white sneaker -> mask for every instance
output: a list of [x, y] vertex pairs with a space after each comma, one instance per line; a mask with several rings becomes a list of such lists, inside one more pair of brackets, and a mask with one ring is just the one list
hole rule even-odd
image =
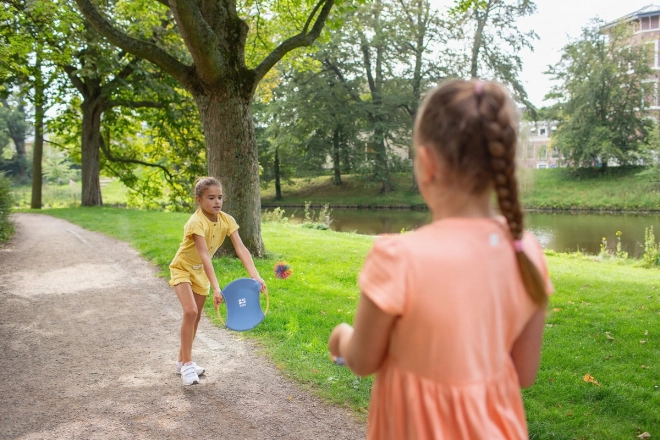
[[182, 380], [184, 385], [188, 385], [199, 384], [199, 379], [198, 375], [195, 370], [195, 366], [191, 364], [192, 365], [184, 365], [181, 369], [181, 374]]
[[[194, 362], [192, 364], [195, 368], [195, 370], [198, 376], [204, 374], [205, 370], [204, 368], [199, 366]], [[182, 362], [177, 362], [176, 367], [176, 374], [181, 374], [181, 371], [183, 364]]]

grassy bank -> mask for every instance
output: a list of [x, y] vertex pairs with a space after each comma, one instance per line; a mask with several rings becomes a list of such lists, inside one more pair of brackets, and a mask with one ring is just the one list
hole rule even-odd
[[[547, 169], [543, 170], [527, 169], [520, 170], [519, 177], [523, 205], [529, 209], [558, 210], [633, 211], [660, 211], [660, 172], [656, 175], [643, 167], [610, 168], [605, 174], [597, 169], [590, 169], [574, 171], [563, 169]], [[330, 176], [296, 178], [282, 186], [283, 198], [275, 201], [275, 190], [273, 184], [261, 190], [262, 204], [268, 207], [292, 205], [302, 206], [307, 200], [318, 206], [329, 202], [332, 206], [367, 207], [387, 206], [402, 207], [425, 207], [422, 197], [410, 191], [412, 183], [410, 174], [397, 174], [392, 177], [395, 190], [385, 195], [380, 193], [380, 183], [353, 175], [343, 175], [343, 185], [334, 186]], [[80, 204], [80, 183], [71, 188], [67, 185], [45, 185], [43, 191], [43, 200], [45, 208], [75, 206]], [[106, 205], [126, 205], [126, 188], [117, 179], [102, 187], [103, 200]], [[29, 208], [31, 191], [29, 186], [13, 187], [17, 207]]]
[[[598, 169], [589, 169], [573, 171], [564, 169], [522, 169], [519, 173], [519, 178], [523, 205], [528, 209], [620, 211], [660, 211], [660, 176], [655, 176], [643, 167], [610, 168], [605, 174]], [[282, 189], [283, 199], [276, 201], [273, 185], [262, 191], [262, 203], [269, 205], [303, 204], [306, 200], [317, 204], [328, 203], [335, 205], [349, 204], [358, 205], [421, 205], [423, 201], [420, 195], [410, 192], [411, 183], [409, 175], [397, 175], [393, 177], [395, 191], [386, 195], [379, 194], [380, 186], [377, 182], [364, 181], [355, 176], [344, 176], [344, 185], [334, 187], [329, 176], [293, 180], [292, 184], [285, 184]]]
[[[541, 368], [535, 386], [524, 392], [531, 438], [537, 439], [612, 438], [632, 438], [647, 430], [654, 437], [660, 434], [660, 303], [659, 271], [632, 267], [631, 263], [617, 260], [601, 262], [596, 257], [550, 254], [548, 258], [556, 293], [552, 296], [543, 349]], [[355, 378], [348, 371], [329, 362], [326, 350], [327, 337], [335, 324], [342, 321], [352, 322], [358, 294], [355, 278], [372, 243], [372, 237], [306, 229], [296, 225], [264, 224], [263, 237], [269, 252], [268, 258], [255, 262], [269, 285], [271, 297], [271, 311], [264, 323], [244, 336], [260, 341], [266, 352], [283, 372], [332, 402], [349, 405], [359, 413], [365, 414], [372, 380]], [[178, 245], [187, 214], [106, 209], [63, 209], [44, 212], [129, 242], [161, 267], [164, 277], [169, 262]], [[221, 285], [245, 274], [239, 262], [225, 258], [214, 261]], [[286, 259], [293, 267], [293, 276], [286, 280], [276, 280], [272, 274], [272, 266], [280, 259]], [[583, 380], [588, 373], [598, 384]]]
[[[59, 185], [45, 182], [42, 188], [42, 204], [45, 209], [69, 207], [74, 206], [80, 206], [82, 189], [80, 181], [72, 185], [66, 184]], [[127, 202], [126, 196], [128, 189], [117, 179], [103, 179], [101, 186], [102, 197], [104, 204], [114, 206], [125, 206]], [[30, 208], [31, 198], [31, 185], [21, 185], [11, 187], [14, 200], [14, 204], [17, 208], [26, 209]]]

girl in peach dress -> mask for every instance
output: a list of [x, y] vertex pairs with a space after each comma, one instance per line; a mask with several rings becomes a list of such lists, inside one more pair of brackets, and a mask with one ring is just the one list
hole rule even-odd
[[[542, 249], [532, 236], [523, 232], [523, 219], [515, 176], [516, 118], [512, 101], [500, 85], [490, 82], [454, 80], [430, 92], [419, 112], [415, 123], [416, 175], [421, 193], [433, 214], [433, 222], [411, 233], [377, 238], [359, 277], [361, 294], [353, 327], [344, 323], [333, 329], [328, 345], [332, 358], [342, 357], [346, 365], [359, 377], [376, 373], [369, 410], [368, 438], [400, 440], [451, 439], [526, 439], [528, 435], [520, 388], [533, 385], [539, 364], [547, 298], [552, 290]], [[493, 208], [493, 191], [497, 198], [500, 215]]]

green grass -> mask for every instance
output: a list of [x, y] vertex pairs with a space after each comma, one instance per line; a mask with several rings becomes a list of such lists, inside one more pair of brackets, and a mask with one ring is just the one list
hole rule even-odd
[[[51, 183], [44, 182], [42, 189], [42, 205], [44, 209], [80, 206], [81, 200], [81, 182], [76, 182], [72, 187], [68, 184], [59, 185]], [[108, 178], [102, 178], [103, 183], [101, 188], [102, 198], [105, 205], [114, 206], [125, 206], [127, 202], [126, 195], [128, 189], [117, 178], [107, 183]], [[26, 209], [30, 207], [31, 201], [31, 185], [12, 186], [12, 191], [14, 198], [14, 204], [17, 208]]]
[[628, 211], [660, 211], [660, 176], [644, 167], [612, 167], [604, 173], [597, 169], [585, 169], [574, 171], [563, 169], [523, 170], [521, 174], [521, 190], [523, 205], [527, 208], [550, 209], [578, 209]]
[[387, 194], [380, 194], [381, 187], [380, 183], [353, 175], [342, 175], [342, 185], [336, 186], [332, 184], [332, 178], [328, 176], [297, 178], [282, 186], [282, 200], [276, 201], [274, 183], [261, 191], [262, 203], [267, 204], [303, 204], [307, 200], [317, 204], [328, 203], [336, 205], [343, 204], [372, 206], [377, 205], [391, 205], [395, 204], [408, 205], [422, 205], [424, 201], [419, 193], [412, 193], [410, 189], [412, 185], [412, 178], [410, 174], [394, 174], [392, 178], [395, 190]]
[[[552, 297], [544, 342], [541, 367], [535, 385], [524, 393], [531, 439], [610, 439], [631, 438], [647, 430], [654, 436], [660, 435], [660, 287], [659, 270], [633, 267], [633, 262], [616, 260], [602, 262], [594, 257], [550, 253], [548, 259], [556, 292]], [[326, 346], [327, 338], [334, 325], [343, 321], [352, 322], [358, 294], [356, 278], [373, 237], [306, 229], [296, 225], [264, 224], [263, 237], [269, 252], [268, 257], [255, 263], [270, 287], [271, 307], [269, 317], [256, 329], [242, 335], [258, 340], [276, 365], [287, 375], [332, 402], [349, 406], [363, 415], [367, 407], [372, 378], [360, 379], [328, 361]], [[129, 242], [145, 256], [160, 266], [164, 277], [169, 262], [178, 246], [187, 214], [97, 208], [49, 210], [44, 212]], [[238, 260], [223, 258], [214, 261], [221, 286], [235, 278], [246, 275]], [[272, 274], [272, 266], [280, 259], [288, 260], [295, 273], [287, 280], [276, 280]], [[585, 373], [594, 376], [600, 386], [582, 380]], [[607, 339], [607, 331], [614, 340]]]
[[[566, 169], [521, 169], [519, 175], [523, 207], [530, 209], [560, 210], [635, 211], [660, 211], [660, 176], [645, 167], [611, 167], [605, 174], [597, 169], [584, 169], [573, 171]], [[394, 191], [385, 195], [381, 194], [379, 183], [353, 175], [346, 175], [342, 177], [344, 183], [340, 186], [333, 185], [330, 176], [295, 178], [282, 186], [283, 199], [275, 201], [275, 192], [273, 183], [261, 190], [262, 203], [268, 206], [291, 205], [302, 205], [307, 201], [317, 204], [374, 206], [395, 205], [422, 206], [424, 202], [420, 194], [409, 191], [412, 184], [410, 173], [393, 174]], [[43, 191], [44, 208], [75, 206], [80, 204], [80, 186], [78, 182], [73, 191], [66, 185], [59, 186], [45, 185]], [[125, 206], [127, 202], [127, 188], [116, 179], [102, 188], [104, 205], [112, 206], [119, 205]], [[16, 207], [28, 208], [30, 203], [30, 186], [20, 186], [13, 189], [17, 202]]]
[[[645, 167], [611, 167], [605, 174], [598, 169], [582, 169], [577, 171], [565, 169], [522, 169], [519, 173], [522, 203], [526, 209], [566, 210], [645, 211], [660, 211], [660, 176], [656, 176]], [[344, 204], [373, 205], [420, 205], [424, 203], [420, 195], [410, 192], [411, 178], [408, 174], [393, 175], [395, 191], [386, 195], [379, 194], [380, 186], [377, 182], [366, 181], [355, 176], [343, 176], [344, 184], [338, 187], [333, 185], [330, 176], [294, 179], [290, 183], [282, 186], [282, 200], [276, 201], [273, 184], [262, 191], [262, 202], [270, 205], [303, 204], [306, 200], [316, 204], [329, 203], [333, 205]]]

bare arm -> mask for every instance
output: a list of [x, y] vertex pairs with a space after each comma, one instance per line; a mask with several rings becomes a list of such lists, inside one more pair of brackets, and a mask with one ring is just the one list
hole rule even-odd
[[214, 305], [217, 307], [222, 300], [221, 292], [214, 270], [209, 252], [204, 237], [194, 234], [193, 235], [193, 241], [202, 261], [204, 271], [212, 285], [214, 296]]
[[230, 236], [233, 245], [237, 255], [240, 260], [251, 278], [255, 279], [257, 281], [261, 284], [261, 291], [264, 291], [266, 287], [265, 281], [260, 277], [258, 271], [255, 266], [250, 253], [243, 243], [237, 229]]
[[520, 386], [524, 388], [529, 387], [534, 383], [539, 366], [542, 341], [545, 319], [545, 309], [540, 309], [534, 313], [517, 339], [514, 343], [510, 354], [518, 374]]
[[342, 357], [347, 366], [358, 376], [366, 376], [378, 371], [384, 360], [387, 350], [391, 331], [397, 316], [387, 314], [380, 309], [365, 295], [361, 295], [358, 306], [354, 323], [355, 328], [345, 323], [338, 325], [333, 331], [329, 340], [329, 350], [333, 357]]

